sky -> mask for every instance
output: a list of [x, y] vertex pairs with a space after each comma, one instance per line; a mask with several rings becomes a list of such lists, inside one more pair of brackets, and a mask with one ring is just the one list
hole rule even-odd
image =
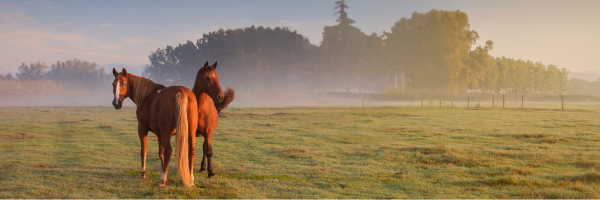
[[[62, 0], [26, 1], [0, 0], [0, 73], [15, 73], [22, 62], [29, 63], [39, 61], [50, 63], [76, 58], [102, 65], [121, 63], [134, 67], [150, 63], [147, 56], [157, 49], [170, 45], [175, 46], [188, 40], [196, 42], [203, 34], [221, 29], [231, 29], [248, 27], [252, 25], [270, 27], [285, 26], [307, 37], [312, 44], [319, 45], [322, 39], [323, 27], [337, 24], [333, 0], [267, 0], [161, 1], [138, 1], [88, 0], [84, 1]], [[470, 28], [480, 34], [479, 45], [490, 39], [495, 45], [490, 55], [553, 64], [573, 72], [600, 72], [600, 1], [594, 0], [555, 1], [551, 0], [497, 0], [347, 0], [349, 18], [356, 20], [354, 25], [367, 34], [389, 32], [394, 23], [403, 18], [410, 18], [413, 12], [425, 13], [433, 9], [463, 11], [469, 16]]]

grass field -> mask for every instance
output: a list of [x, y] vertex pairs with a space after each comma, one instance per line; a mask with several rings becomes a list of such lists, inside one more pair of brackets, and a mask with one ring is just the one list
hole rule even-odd
[[[600, 107], [594, 103], [562, 110], [538, 108], [532, 109], [490, 109], [395, 107], [365, 108], [345, 108], [227, 109], [220, 115], [220, 124], [213, 138], [215, 177], [210, 179], [196, 171], [196, 188], [183, 188], [176, 171], [176, 162], [172, 162], [166, 189], [157, 189], [160, 169], [155, 136], [149, 137], [147, 180], [138, 179], [140, 163], [135, 108], [125, 108], [119, 111], [109, 107], [53, 108], [0, 108], [0, 198], [600, 198]], [[198, 139], [196, 150], [199, 155], [202, 139]], [[199, 169], [200, 155], [195, 165]]]

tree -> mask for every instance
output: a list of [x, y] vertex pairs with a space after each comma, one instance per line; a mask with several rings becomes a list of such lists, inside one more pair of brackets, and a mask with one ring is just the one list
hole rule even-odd
[[43, 79], [43, 75], [45, 71], [48, 67], [45, 62], [37, 61], [39, 62], [30, 63], [29, 67], [24, 61], [18, 69], [19, 72], [16, 75], [18, 79], [22, 81], [37, 80], [41, 80]]
[[467, 14], [460, 11], [448, 11], [432, 10], [427, 13], [420, 13], [414, 12], [410, 19], [402, 18], [391, 28], [392, 33], [385, 33], [386, 40], [384, 41], [387, 51], [397, 56], [391, 62], [398, 63], [404, 67], [414, 87], [432, 89], [447, 89], [458, 91], [466, 88], [458, 79], [461, 74], [467, 67], [463, 61], [467, 58], [471, 47], [479, 37], [476, 31], [470, 30], [470, 27]]
[[592, 88], [590, 82], [586, 80], [584, 80], [577, 78], [573, 78], [569, 80], [569, 93], [574, 94], [589, 94], [592, 92]]
[[0, 80], [14, 80], [14, 78], [11, 73], [6, 74], [8, 75], [2, 75], [0, 76]]
[[336, 4], [335, 9], [339, 8], [339, 12], [338, 10], [335, 14], [339, 14], [339, 16], [337, 20], [335, 21], [339, 22], [339, 25], [349, 25], [355, 23], [355, 20], [348, 18], [348, 14], [346, 13], [345, 9], [349, 8], [345, 2], [345, 0], [340, 0], [334, 3]]
[[483, 88], [495, 90], [497, 80], [496, 63], [493, 58], [489, 55], [489, 51], [493, 50], [493, 42], [489, 39], [486, 43], [485, 47], [478, 46], [474, 50], [470, 51], [467, 57], [465, 57], [465, 63], [467, 67], [462, 70], [459, 76], [461, 80], [464, 80], [464, 83], [460, 83], [466, 87], [472, 89], [478, 89]]
[[356, 22], [348, 17], [345, 9], [348, 7], [344, 0], [336, 2], [335, 8], [341, 9], [334, 14], [340, 14], [337, 25], [324, 27], [323, 35], [323, 39], [314, 60], [316, 60], [314, 76], [318, 78], [318, 87], [350, 88], [348, 87], [358, 88], [373, 87], [384, 73], [386, 69], [385, 62], [381, 59], [384, 52], [382, 38], [376, 34], [367, 35], [357, 28], [349, 24]]
[[269, 28], [252, 26], [244, 29], [233, 29], [216, 31], [205, 34], [195, 43], [188, 41], [175, 47], [168, 46], [164, 49], [158, 49], [149, 56], [151, 64], [145, 68], [144, 73], [157, 82], [164, 83], [186, 85], [191, 85], [199, 68], [207, 61], [213, 62], [218, 61], [221, 67], [217, 68], [217, 72], [227, 74], [227, 76], [221, 76], [220, 84], [235, 86], [241, 89], [251, 87], [257, 88], [272, 87], [282, 87], [291, 77], [298, 76], [305, 78], [311, 78], [301, 73], [308, 71], [309, 54], [313, 54], [315, 47], [303, 36], [284, 27]]
[[75, 58], [76, 59], [53, 63], [49, 69], [44, 75], [45, 79], [52, 80], [58, 83], [60, 83], [65, 90], [92, 90], [110, 87], [110, 79], [104, 68], [99, 68], [95, 62], [83, 61], [79, 59]]

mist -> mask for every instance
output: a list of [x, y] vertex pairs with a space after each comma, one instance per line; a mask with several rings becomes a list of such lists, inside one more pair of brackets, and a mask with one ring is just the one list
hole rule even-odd
[[[489, 39], [481, 45], [479, 33], [470, 28], [469, 18], [465, 12], [459, 11], [432, 10], [424, 13], [415, 12], [409, 17], [401, 18], [390, 28], [390, 32], [366, 34], [354, 25], [356, 21], [344, 10], [348, 5], [343, 4], [337, 12], [337, 24], [323, 27], [323, 39], [320, 45], [314, 45], [301, 33], [286, 27], [267, 27], [251, 25], [245, 28], [217, 30], [204, 34], [200, 38], [158, 48], [147, 57], [150, 64], [134, 68], [137, 75], [146, 77], [165, 86], [180, 85], [192, 88], [197, 72], [206, 62], [218, 64], [216, 70], [219, 75], [222, 88], [230, 87], [236, 90], [236, 98], [230, 107], [290, 107], [353, 106], [420, 105], [423, 99], [445, 101], [463, 101], [473, 95], [551, 95], [574, 94], [595, 95], [600, 93], [600, 81], [569, 81], [569, 70], [552, 64], [490, 55], [496, 44]], [[107, 72], [114, 68], [120, 72], [124, 66], [112, 65], [101, 66], [92, 61], [76, 59], [48, 63], [41, 61], [20, 64], [18, 74], [0, 75], [0, 106], [111, 106], [113, 74]], [[124, 106], [135, 106], [126, 100]]]

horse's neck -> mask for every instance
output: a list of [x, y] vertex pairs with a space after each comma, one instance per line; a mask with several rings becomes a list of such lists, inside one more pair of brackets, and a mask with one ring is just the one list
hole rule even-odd
[[144, 80], [144, 78], [137, 76], [128, 76], [128, 82], [130, 83], [134, 83], [130, 86], [132, 87], [132, 91], [130, 95], [129, 96], [132, 101], [138, 106], [143, 102], [143, 100], [151, 94], [155, 92], [160, 84], [155, 83], [149, 80]]
[[[196, 96], [197, 98], [201, 98], [201, 94], [205, 93], [208, 97], [208, 89], [206, 88], [201, 88], [197, 86], [197, 84], [195, 84], [192, 90], [192, 91]], [[198, 84], [200, 85], [205, 85], [203, 84]]]

